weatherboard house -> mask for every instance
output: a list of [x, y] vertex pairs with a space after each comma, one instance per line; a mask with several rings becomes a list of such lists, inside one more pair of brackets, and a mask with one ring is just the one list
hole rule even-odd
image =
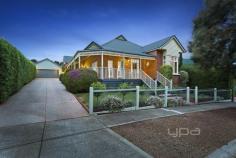
[[101, 45], [95, 42], [91, 42], [84, 50], [77, 51], [75, 54], [66, 65], [66, 70], [69, 70], [83, 68], [90, 68], [97, 72], [98, 76], [101, 80], [140, 80], [144, 82], [148, 87], [153, 88], [157, 85], [157, 83], [167, 86], [172, 87], [172, 81], [164, 77], [159, 71], [160, 67], [164, 64], [171, 65], [173, 69], [173, 83], [177, 83], [179, 79], [179, 62], [178, 64], [180, 53], [186, 52], [185, 48], [182, 45], [176, 36], [174, 35], [160, 40], [144, 46], [141, 46], [132, 42], [128, 40], [122, 35], [121, 35]]

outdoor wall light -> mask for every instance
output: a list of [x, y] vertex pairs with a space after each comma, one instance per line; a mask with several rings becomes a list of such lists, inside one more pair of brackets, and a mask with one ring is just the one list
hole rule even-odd
[[146, 67], [149, 67], [150, 63], [148, 62], [146, 62]]

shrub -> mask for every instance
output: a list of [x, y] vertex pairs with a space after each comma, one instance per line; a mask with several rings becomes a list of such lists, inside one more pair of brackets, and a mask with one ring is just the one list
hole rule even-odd
[[63, 82], [67, 90], [73, 93], [86, 92], [88, 92], [90, 86], [93, 82], [97, 82], [98, 78], [97, 77], [97, 73], [95, 71], [88, 69], [80, 69], [78, 70], [72, 70], [65, 73], [65, 77]]
[[184, 103], [183, 98], [177, 97], [173, 98], [168, 98], [167, 105], [169, 107], [183, 106]]
[[163, 103], [162, 99], [160, 97], [156, 96], [151, 96], [146, 100], [145, 104], [148, 106], [152, 106], [153, 105], [157, 108], [158, 108], [162, 107]]
[[111, 95], [106, 96], [101, 102], [101, 106], [102, 104], [106, 110], [107, 109], [112, 112], [119, 112], [124, 108], [124, 104], [123, 104], [121, 99], [119, 97]]
[[173, 71], [172, 66], [168, 65], [162, 65], [160, 68], [160, 73], [164, 75], [167, 79], [172, 79], [172, 77]]
[[106, 85], [100, 82], [95, 82], [91, 84], [91, 88], [92, 86], [94, 89], [95, 90], [105, 90], [106, 89]]
[[2, 39], [0, 39], [0, 102], [4, 101], [10, 96], [17, 91], [26, 84], [35, 78], [36, 74], [36, 68], [34, 64], [23, 56], [20, 51], [19, 51], [9, 43], [6, 41]]
[[[129, 88], [129, 84], [127, 83], [122, 83], [119, 85], [119, 89], [128, 89]], [[127, 91], [123, 91], [121, 92], [122, 96], [122, 100], [124, 101], [125, 96], [128, 92]]]
[[[95, 82], [91, 84], [91, 87], [95, 88], [93, 89], [96, 90], [105, 90], [106, 89], [106, 85], [100, 82]], [[94, 93], [94, 94], [97, 99], [97, 104], [98, 102], [98, 97], [102, 94], [100, 93]]]
[[189, 80], [187, 83], [188, 86], [192, 87], [197, 86], [200, 88], [214, 88], [212, 87], [219, 88], [227, 88], [228, 86], [228, 76], [224, 74], [224, 70], [220, 71], [219, 70], [217, 71], [214, 69], [209, 69], [211, 70], [204, 69], [195, 64], [193, 65], [183, 65], [181, 68], [181, 70], [188, 72], [189, 76]]
[[186, 85], [189, 80], [189, 75], [187, 71], [182, 70], [181, 72], [180, 70], [180, 81], [182, 86], [186, 86]]

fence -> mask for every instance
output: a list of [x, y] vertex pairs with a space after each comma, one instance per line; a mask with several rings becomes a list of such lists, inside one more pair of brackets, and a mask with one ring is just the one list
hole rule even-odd
[[[193, 90], [188, 87], [180, 89], [168, 89], [167, 85], [164, 89], [143, 89], [136, 85], [136, 88], [124, 89], [116, 89], [98, 90], [94, 90], [93, 87], [90, 87], [89, 96], [89, 113], [91, 114], [95, 112], [97, 113], [104, 112], [108, 112], [109, 108], [102, 105], [104, 99], [110, 95], [120, 99], [124, 107], [123, 111], [135, 110], [151, 108], [160, 107], [171, 107], [189, 105], [204, 103], [223, 101], [230, 101], [232, 96], [232, 90], [225, 90], [221, 89], [219, 90], [215, 88], [213, 89], [198, 89], [197, 85]], [[161, 104], [157, 103], [159, 98]]]

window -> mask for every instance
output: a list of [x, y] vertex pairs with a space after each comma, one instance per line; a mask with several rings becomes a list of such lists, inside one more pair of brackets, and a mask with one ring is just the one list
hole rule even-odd
[[178, 74], [178, 57], [176, 57], [172, 56], [172, 62], [173, 70], [173, 74]]
[[166, 56], [163, 56], [163, 64], [166, 64]]

